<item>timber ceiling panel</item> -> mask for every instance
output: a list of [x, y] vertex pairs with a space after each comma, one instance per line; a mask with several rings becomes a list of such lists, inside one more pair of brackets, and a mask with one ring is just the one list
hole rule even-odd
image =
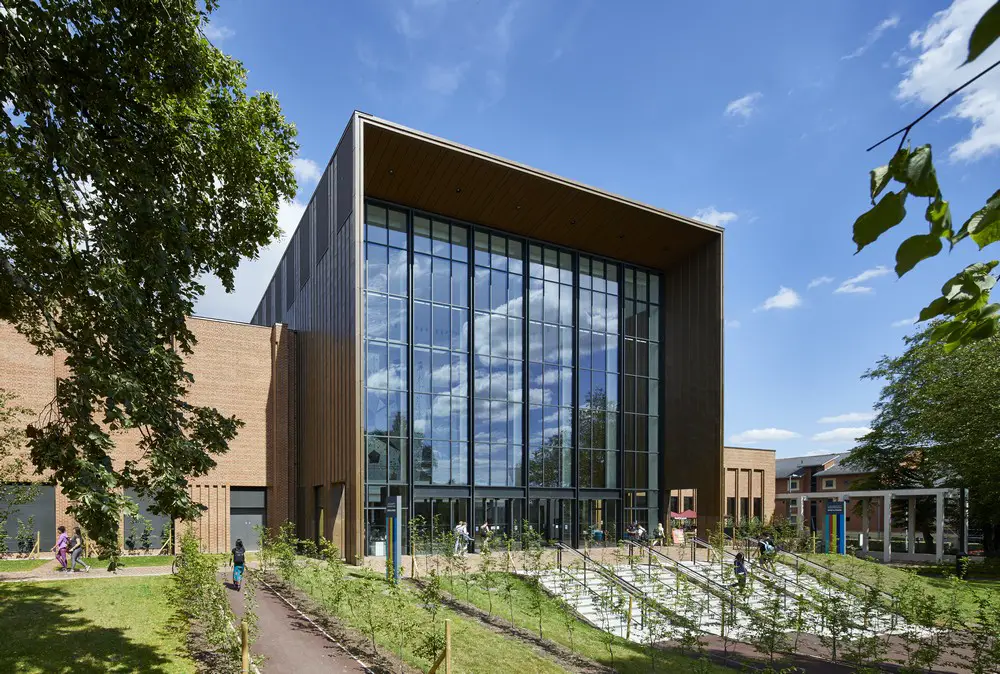
[[495, 157], [363, 115], [364, 187], [368, 196], [604, 256], [664, 270], [720, 235], [720, 230]]

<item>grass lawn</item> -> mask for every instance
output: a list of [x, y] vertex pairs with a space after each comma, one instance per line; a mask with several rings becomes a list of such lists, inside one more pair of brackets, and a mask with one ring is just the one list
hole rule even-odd
[[[481, 625], [476, 621], [442, 609], [438, 615], [439, 626], [446, 617], [452, 621], [452, 661], [453, 671], [471, 674], [507, 673], [512, 674], [546, 674], [566, 671], [554, 661], [540, 655], [532, 650]], [[295, 585], [322, 604], [324, 585], [323, 574], [309, 563], [295, 580]], [[415, 586], [405, 581], [403, 585], [407, 602], [405, 611], [422, 633], [431, 623], [431, 616], [420, 604]], [[384, 591], [387, 587], [386, 581], [380, 577], [375, 581], [379, 590], [374, 599], [379, 616], [396, 616]], [[403, 651], [403, 659], [409, 664], [427, 672], [432, 662], [411, 650], [419, 638], [411, 638]], [[353, 628], [362, 630], [361, 619], [349, 608], [346, 599], [334, 615]], [[380, 651], [398, 652], [385, 629], [377, 631], [376, 639]], [[348, 578], [351, 583], [358, 583], [358, 575], [349, 572]], [[353, 590], [348, 590], [348, 596], [356, 596]]]
[[172, 615], [165, 596], [170, 577], [132, 578], [80, 580], [36, 583], [8, 583], [0, 585], [0, 634], [6, 635], [0, 653], [0, 671], [25, 673], [48, 672], [150, 672], [156, 674], [190, 673], [195, 671], [195, 665], [187, 656], [185, 644], [186, 631], [167, 625]]
[[[614, 656], [613, 664], [602, 631], [582, 621], [575, 620], [572, 643], [563, 612], [553, 598], [547, 595], [544, 599], [542, 624], [543, 636], [568, 648], [572, 647], [578, 653], [607, 666], [622, 674], [637, 674], [651, 672], [650, 647], [616, 638], [613, 646]], [[538, 634], [538, 616], [530, 610], [530, 588], [522, 578], [516, 578], [513, 595], [514, 625]], [[670, 672], [692, 671], [696, 664], [693, 659], [682, 655], [661, 650], [657, 655], [657, 671]], [[483, 610], [489, 610], [489, 595], [479, 584], [476, 576], [471, 576], [469, 584], [469, 602]], [[510, 621], [510, 607], [502, 602], [494, 589], [492, 604], [493, 614]], [[453, 596], [460, 601], [466, 601], [466, 586], [462, 580], [456, 578]], [[733, 670], [709, 663], [704, 672], [730, 672]]]
[[[131, 556], [125, 555], [120, 558], [121, 562], [126, 568], [147, 567], [169, 567], [173, 562], [174, 556], [167, 555]], [[84, 558], [87, 564], [97, 568], [106, 568], [108, 561], [95, 558]]]
[[16, 559], [4, 560], [0, 559], [0, 572], [7, 572], [30, 571], [42, 566], [52, 561], [43, 559]]
[[[869, 585], [874, 585], [879, 571], [883, 573], [883, 582], [886, 592], [893, 595], [908, 579], [913, 578], [926, 593], [937, 598], [941, 605], [946, 605], [950, 599], [956, 581], [942, 577], [930, 577], [917, 574], [921, 567], [914, 565], [912, 570], [889, 566], [849, 556], [824, 554], [807, 554], [803, 556], [829, 567], [840, 573]], [[976, 605], [972, 592], [984, 593], [993, 596], [994, 600], [1000, 601], [1000, 580], [973, 579], [965, 581], [958, 581], [958, 586], [962, 591], [959, 598], [959, 606], [966, 620], [971, 620], [974, 616]]]

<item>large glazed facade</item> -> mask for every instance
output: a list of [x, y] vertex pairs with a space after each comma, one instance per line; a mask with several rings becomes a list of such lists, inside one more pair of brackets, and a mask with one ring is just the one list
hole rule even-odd
[[526, 520], [546, 537], [577, 545], [585, 538], [611, 541], [632, 521], [651, 528], [664, 519], [666, 496], [671, 488], [697, 488], [704, 525], [722, 513], [722, 236], [719, 230], [355, 112], [252, 320], [258, 324], [286, 323], [296, 336], [297, 516], [301, 535], [330, 537], [351, 557], [385, 553], [386, 504], [401, 495], [405, 516], [418, 515], [444, 529], [461, 520], [516, 535]]

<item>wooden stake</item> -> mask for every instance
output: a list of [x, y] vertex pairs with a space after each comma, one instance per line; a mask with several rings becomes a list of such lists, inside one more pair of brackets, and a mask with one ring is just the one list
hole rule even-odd
[[241, 670], [242, 674], [249, 674], [250, 668], [250, 659], [249, 642], [248, 625], [244, 620], [241, 624], [242, 659]]
[[451, 659], [451, 620], [446, 618], [445, 623], [445, 674], [452, 674]]
[[629, 595], [628, 612], [626, 619], [626, 640], [630, 639], [631, 622], [633, 609], [633, 598], [631, 594]]

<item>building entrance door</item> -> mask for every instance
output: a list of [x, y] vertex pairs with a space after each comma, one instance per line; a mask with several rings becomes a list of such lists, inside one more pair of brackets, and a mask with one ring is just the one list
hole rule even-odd
[[423, 517], [424, 539], [420, 549], [416, 550], [417, 554], [442, 554], [444, 545], [451, 545], [451, 536], [459, 521], [465, 521], [469, 526], [469, 498], [415, 498], [414, 503], [414, 517]]
[[541, 535], [545, 541], [553, 540], [562, 542], [567, 545], [572, 545], [572, 524], [573, 518], [572, 511], [573, 501], [569, 499], [541, 498], [543, 499], [530, 499], [528, 506], [528, 519], [530, 523]]

